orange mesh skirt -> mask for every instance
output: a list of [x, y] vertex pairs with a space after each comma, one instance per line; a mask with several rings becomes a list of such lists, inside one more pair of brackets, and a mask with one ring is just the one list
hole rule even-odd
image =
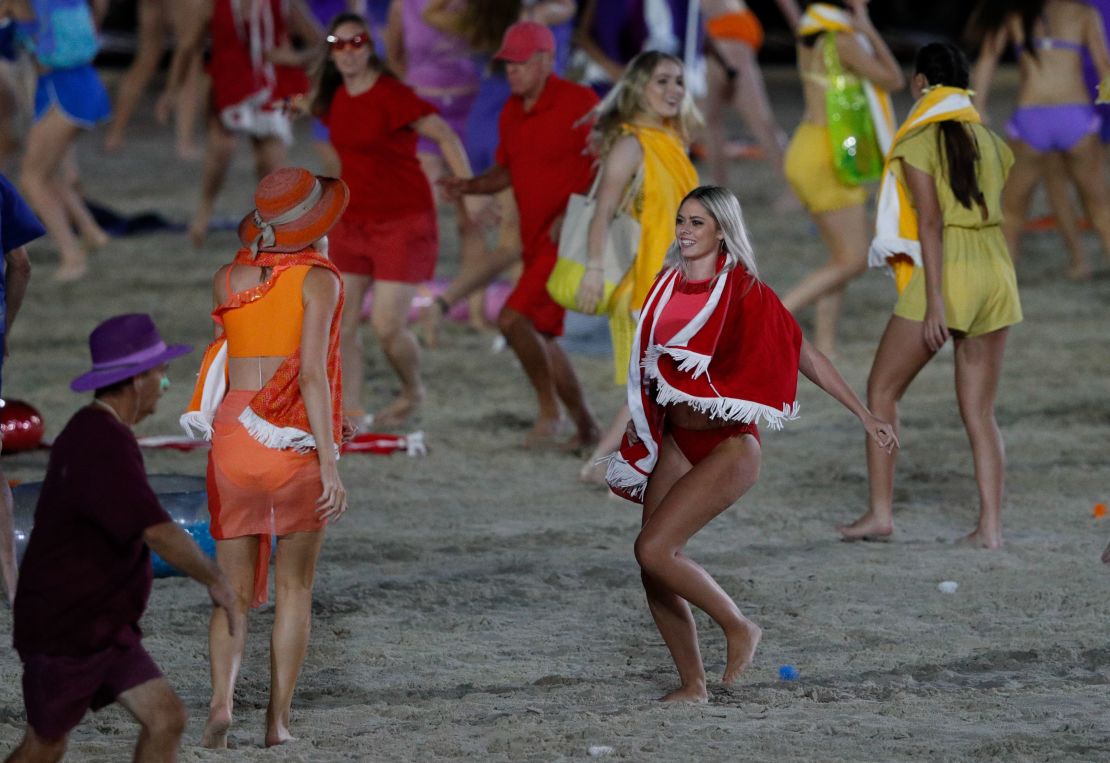
[[249, 390], [230, 390], [218, 409], [213, 424], [212, 446], [208, 464], [207, 483], [212, 536], [216, 541], [257, 535], [259, 542], [252, 606], [260, 606], [268, 599], [268, 572], [271, 550], [271, 537], [321, 530], [325, 524], [315, 514], [316, 502], [323, 490], [317, 458], [314, 453], [303, 454], [290, 450], [278, 450], [265, 447], [251, 436], [237, 419], [257, 392]]

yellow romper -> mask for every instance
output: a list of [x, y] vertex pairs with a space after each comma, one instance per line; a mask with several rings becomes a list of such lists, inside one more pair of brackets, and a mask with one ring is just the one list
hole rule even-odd
[[[938, 124], [930, 124], [910, 133], [897, 144], [892, 153], [891, 167], [904, 183], [903, 162], [933, 176], [944, 222], [942, 282], [948, 328], [970, 336], [981, 335], [1021, 322], [1022, 314], [1014, 269], [1002, 231], [1001, 191], [1014, 160], [1011, 150], [1001, 138], [980, 124], [967, 124], [976, 140], [980, 156], [977, 165], [977, 175], [988, 213], [984, 221], [979, 205], [966, 208], [954, 197], [947, 174], [947, 161]], [[926, 306], [924, 268], [917, 268], [895, 306], [894, 314], [915, 321], [924, 321]]]

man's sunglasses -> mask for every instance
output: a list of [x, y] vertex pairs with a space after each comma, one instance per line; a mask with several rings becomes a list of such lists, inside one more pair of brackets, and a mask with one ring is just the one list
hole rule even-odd
[[348, 39], [341, 38], [334, 35], [328, 35], [326, 40], [331, 50], [336, 51], [343, 51], [349, 46], [356, 50], [360, 49], [370, 42], [369, 37], [366, 33], [362, 33]]

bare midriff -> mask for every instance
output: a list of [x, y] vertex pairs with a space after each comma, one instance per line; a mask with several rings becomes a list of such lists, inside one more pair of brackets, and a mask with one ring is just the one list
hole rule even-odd
[[805, 107], [801, 121], [822, 126], [827, 124], [825, 93], [827, 86], [823, 79], [826, 75], [824, 65], [820, 55], [820, 40], [812, 47], [797, 45], [798, 57], [798, 64], [802, 82]]
[[713, 418], [707, 413], [698, 410], [685, 403], [672, 403], [666, 407], [665, 414], [668, 421], [674, 426], [684, 429], [696, 431], [711, 430], [736, 424], [736, 422], [723, 420], [719, 418]]
[[229, 388], [233, 390], [259, 390], [267, 383], [286, 358], [277, 356], [229, 358], [228, 363]]

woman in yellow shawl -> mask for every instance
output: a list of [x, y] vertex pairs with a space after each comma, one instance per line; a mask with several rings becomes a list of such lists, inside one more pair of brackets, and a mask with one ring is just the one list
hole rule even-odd
[[[641, 235], [635, 258], [607, 304], [614, 351], [615, 383], [624, 389], [637, 316], [674, 236], [674, 222], [680, 202], [698, 183], [697, 174], [686, 153], [692, 131], [702, 122], [685, 84], [682, 60], [663, 52], [643, 52], [631, 61], [620, 81], [598, 107], [595, 133], [601, 164], [595, 212], [588, 233], [587, 253], [589, 262], [577, 295], [579, 310], [593, 314], [603, 296], [602, 256], [610, 222], [623, 205], [641, 226]], [[626, 405], [618, 413], [580, 473], [580, 479], [602, 483], [605, 469], [594, 462], [617, 448], [630, 414]]]

